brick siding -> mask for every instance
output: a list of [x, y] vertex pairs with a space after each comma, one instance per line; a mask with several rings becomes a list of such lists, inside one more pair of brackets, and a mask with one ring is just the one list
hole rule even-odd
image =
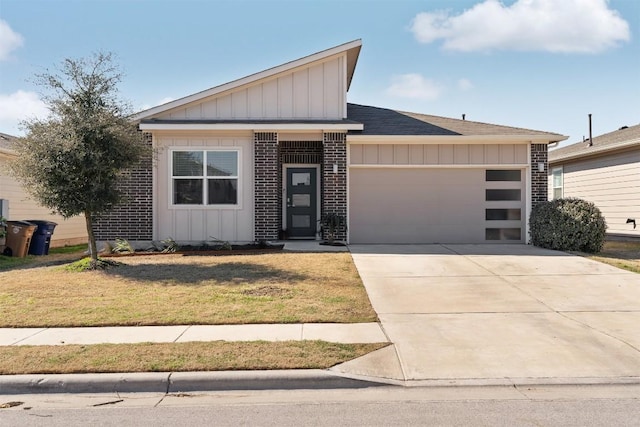
[[279, 236], [281, 217], [281, 198], [279, 182], [280, 168], [278, 160], [278, 147], [277, 132], [255, 132], [254, 137], [254, 180], [255, 190], [254, 237], [256, 241], [267, 240], [277, 240]]
[[[152, 154], [150, 152], [138, 165], [127, 171], [119, 184], [119, 188], [124, 198], [123, 202], [118, 205], [114, 206], [112, 210], [102, 215], [94, 221], [93, 230], [97, 241], [114, 241], [117, 237], [132, 241], [139, 241], [152, 240], [153, 216]], [[150, 133], [144, 133], [147, 145], [152, 146], [152, 137]]]
[[[532, 208], [536, 206], [537, 204], [548, 200], [548, 149], [547, 144], [531, 144], [531, 200]], [[538, 171], [538, 163], [544, 163], [544, 171]]]
[[[333, 132], [323, 134], [323, 172], [322, 170], [323, 182], [322, 215], [333, 213], [343, 216], [346, 221], [347, 215], [347, 160], [346, 133]], [[342, 229], [337, 236], [337, 240], [346, 240], [346, 230]], [[333, 172], [334, 163], [338, 165], [338, 173]]]

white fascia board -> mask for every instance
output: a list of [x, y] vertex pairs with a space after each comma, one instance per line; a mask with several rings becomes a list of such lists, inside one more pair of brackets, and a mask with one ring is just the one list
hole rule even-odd
[[211, 96], [262, 80], [309, 64], [318, 61], [340, 54], [347, 52], [351, 49], [358, 48], [362, 45], [362, 41], [359, 39], [298, 59], [254, 74], [184, 97], [138, 113], [132, 116], [132, 120], [140, 120], [151, 117], [157, 114], [195, 102]]
[[536, 143], [548, 143], [555, 139], [550, 136], [542, 135], [357, 135], [349, 134], [346, 142], [362, 144], [380, 144], [384, 143], [389, 144], [399, 143], [406, 144], [511, 144]]
[[[634, 139], [620, 142], [615, 144], [608, 145], [604, 147], [585, 147], [585, 151], [578, 152], [552, 159], [549, 158], [549, 164], [563, 162], [585, 157], [588, 157], [601, 154], [605, 154], [609, 152], [629, 148], [636, 146], [640, 146], [640, 139]], [[549, 157], [551, 157], [552, 152], [550, 152]]]
[[292, 123], [276, 124], [243, 123], [231, 124], [227, 123], [223, 124], [205, 124], [201, 123], [187, 124], [168, 124], [140, 123], [139, 128], [146, 131], [151, 130], [183, 130], [187, 131], [200, 130], [241, 130], [264, 131], [284, 131], [288, 130], [297, 131], [338, 131], [363, 130], [363, 125], [358, 123], [352, 124], [332, 124]]

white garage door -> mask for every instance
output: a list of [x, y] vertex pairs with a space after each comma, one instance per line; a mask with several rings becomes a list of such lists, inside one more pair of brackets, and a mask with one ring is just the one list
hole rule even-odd
[[456, 243], [525, 242], [525, 169], [505, 169], [489, 170], [481, 168], [397, 168], [362, 167], [349, 169], [349, 237], [351, 243]]

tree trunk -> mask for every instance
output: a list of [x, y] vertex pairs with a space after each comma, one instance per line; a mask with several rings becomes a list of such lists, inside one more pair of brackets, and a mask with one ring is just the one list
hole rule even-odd
[[97, 247], [92, 225], [93, 225], [93, 219], [92, 214], [89, 210], [84, 212], [86, 223], [86, 225], [89, 243], [89, 248], [90, 256], [94, 265], [97, 265], [98, 257]]

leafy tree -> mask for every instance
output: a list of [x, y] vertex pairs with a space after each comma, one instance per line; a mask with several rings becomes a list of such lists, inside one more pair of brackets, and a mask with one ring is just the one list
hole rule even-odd
[[22, 122], [27, 135], [14, 145], [19, 157], [11, 166], [12, 172], [22, 183], [28, 192], [40, 203], [66, 218], [85, 214], [92, 268], [98, 266], [96, 242], [92, 227], [94, 219], [102, 213], [108, 211], [123, 198], [117, 185], [126, 170], [134, 166], [149, 149], [135, 124], [128, 118], [129, 106], [119, 98], [117, 87], [122, 77], [120, 70], [113, 64], [112, 54], [98, 53], [87, 59], [65, 59], [55, 73], [47, 71], [35, 76], [36, 83], [44, 89], [44, 101], [48, 106], [50, 114], [46, 119], [33, 119]]

